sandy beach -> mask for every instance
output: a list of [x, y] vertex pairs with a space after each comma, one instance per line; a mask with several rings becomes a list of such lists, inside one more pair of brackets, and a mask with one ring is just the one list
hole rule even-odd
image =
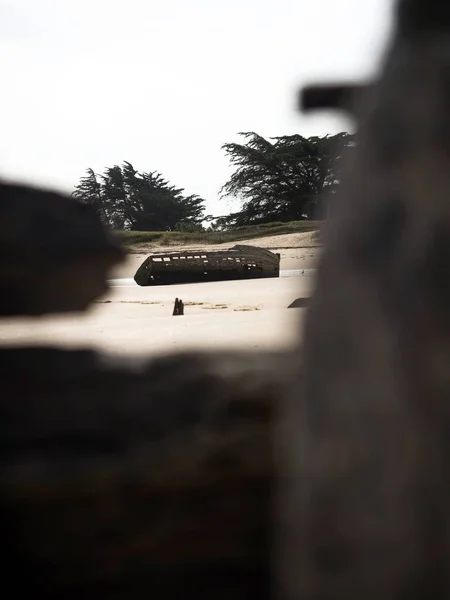
[[[297, 338], [305, 308], [287, 308], [297, 297], [307, 298], [313, 290], [314, 276], [310, 274], [272, 279], [248, 280], [148, 287], [139, 287], [131, 279], [147, 254], [157, 249], [148, 247], [129, 255], [128, 260], [111, 274], [112, 285], [108, 294], [96, 302], [87, 314], [29, 319], [20, 318], [0, 320], [0, 343], [4, 345], [43, 344], [74, 348], [96, 348], [112, 353], [133, 354], [151, 354], [202, 348], [283, 349], [293, 344]], [[320, 248], [300, 245], [305, 234], [289, 234], [254, 240], [246, 240], [245, 243], [268, 248], [281, 253], [281, 270], [315, 268]], [[172, 310], [175, 297], [182, 298], [185, 304], [185, 316], [173, 317]]]

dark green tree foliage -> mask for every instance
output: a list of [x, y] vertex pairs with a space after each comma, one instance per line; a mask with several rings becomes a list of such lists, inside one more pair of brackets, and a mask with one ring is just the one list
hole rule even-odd
[[94, 206], [105, 223], [116, 229], [128, 229], [140, 231], [154, 231], [169, 230], [182, 227], [200, 226], [204, 213], [204, 200], [196, 195], [185, 196], [183, 189], [170, 185], [159, 172], [140, 173], [127, 161], [121, 166], [116, 165], [107, 169], [99, 176], [89, 169], [76, 188], [73, 195], [82, 201]]
[[116, 229], [123, 229], [129, 221], [130, 205], [126, 194], [123, 175], [121, 167], [117, 165], [106, 169], [104, 174], [100, 176], [102, 183], [102, 195], [104, 206], [104, 210], [109, 218], [109, 224]]
[[86, 175], [80, 179], [80, 183], [76, 187], [73, 196], [93, 206], [105, 223], [109, 223], [109, 218], [105, 210], [102, 193], [102, 187], [98, 180], [97, 176], [91, 168], [86, 171]]
[[351, 145], [352, 136], [344, 132], [333, 136], [305, 138], [299, 135], [284, 136], [267, 139], [253, 132], [239, 133], [246, 140], [243, 144], [229, 143], [222, 146], [232, 165], [238, 167], [229, 180], [221, 189], [221, 196], [237, 198], [242, 201], [242, 211], [230, 215], [235, 225], [239, 226], [254, 223], [300, 220], [306, 218], [320, 218], [319, 198], [324, 190], [332, 193], [339, 181], [339, 168], [340, 150]]

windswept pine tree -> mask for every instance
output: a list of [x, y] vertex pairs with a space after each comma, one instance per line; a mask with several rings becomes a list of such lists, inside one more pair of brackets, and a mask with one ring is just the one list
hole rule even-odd
[[300, 135], [275, 137], [268, 140], [253, 132], [239, 133], [245, 139], [244, 143], [227, 143], [222, 147], [233, 166], [237, 167], [230, 179], [221, 189], [221, 196], [236, 198], [242, 201], [242, 210], [231, 216], [236, 225], [245, 225], [253, 223], [300, 220], [306, 217], [317, 218], [320, 214], [319, 200], [324, 190], [332, 193], [339, 180], [339, 150], [351, 144], [352, 136], [346, 133], [342, 133], [332, 136], [304, 138]]
[[84, 177], [81, 177], [80, 181], [72, 195], [78, 199], [92, 206], [97, 212], [105, 224], [109, 224], [109, 217], [105, 209], [106, 209], [103, 197], [103, 192], [101, 184], [99, 181], [98, 177], [92, 169], [88, 168]]
[[170, 230], [184, 226], [199, 227], [204, 217], [204, 200], [196, 195], [184, 195], [184, 189], [173, 186], [158, 172], [138, 172], [131, 163], [125, 161], [122, 166], [116, 165], [105, 169], [104, 174], [96, 175], [92, 169], [87, 169], [87, 174], [76, 187], [73, 195], [82, 201], [92, 205], [97, 211], [105, 223], [114, 228], [141, 231], [155, 231]]

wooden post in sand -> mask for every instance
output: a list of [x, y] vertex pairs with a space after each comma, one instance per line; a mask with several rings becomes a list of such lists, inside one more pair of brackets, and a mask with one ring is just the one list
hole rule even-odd
[[184, 315], [184, 304], [182, 300], [181, 299], [175, 298], [174, 306], [173, 311], [173, 316]]

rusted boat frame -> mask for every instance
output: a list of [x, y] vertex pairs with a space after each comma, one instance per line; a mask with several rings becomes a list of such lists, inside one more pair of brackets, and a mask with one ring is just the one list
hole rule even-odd
[[258, 247], [243, 245], [237, 245], [230, 249], [214, 251], [190, 250], [150, 255], [137, 270], [134, 279], [138, 285], [144, 286], [199, 282], [278, 277], [280, 273], [280, 254]]

